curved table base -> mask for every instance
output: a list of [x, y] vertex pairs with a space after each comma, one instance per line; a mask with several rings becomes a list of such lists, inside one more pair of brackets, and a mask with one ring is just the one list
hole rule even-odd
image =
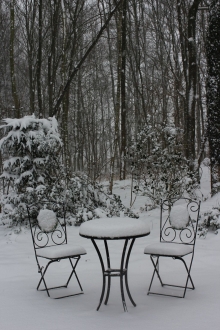
[[[120, 286], [122, 302], [124, 309], [124, 311], [127, 311], [127, 308], [125, 300], [124, 289], [123, 277], [125, 277], [125, 287], [129, 298], [134, 307], [136, 305], [131, 295], [128, 284], [128, 274], [127, 276], [128, 269], [128, 265], [131, 252], [133, 245], [135, 241], [135, 238], [133, 238], [130, 243], [130, 245], [127, 251], [128, 243], [129, 239], [125, 239], [124, 247], [122, 252], [120, 269], [111, 269], [110, 257], [109, 252], [107, 241], [108, 240], [104, 239], [104, 243], [105, 247], [107, 263], [107, 269], [105, 269], [105, 268], [102, 256], [98, 247], [95, 241], [95, 239], [91, 239], [92, 242], [94, 246], [99, 257], [100, 262], [102, 270], [103, 282], [102, 288], [99, 305], [98, 304], [97, 311], [98, 311], [102, 303], [104, 296], [106, 288], [106, 276], [108, 279], [106, 297], [104, 302], [105, 306], [108, 302], [110, 292], [111, 284], [111, 277], [120, 277]], [[126, 250], [127, 252], [127, 256], [126, 255]]]

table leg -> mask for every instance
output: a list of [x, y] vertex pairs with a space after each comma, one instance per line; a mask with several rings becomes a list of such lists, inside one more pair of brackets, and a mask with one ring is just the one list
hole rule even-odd
[[98, 247], [94, 239], [91, 239], [92, 242], [95, 248], [99, 258], [101, 266], [103, 279], [103, 283], [102, 288], [99, 305], [98, 304], [97, 311], [98, 311], [100, 307], [104, 297], [106, 285], [106, 277], [108, 277], [108, 283], [106, 297], [104, 304], [106, 305], [108, 302], [110, 292], [111, 282], [111, 276], [119, 276], [120, 278], [120, 286], [122, 302], [124, 309], [124, 311], [127, 311], [127, 307], [126, 305], [124, 291], [123, 276], [125, 276], [125, 285], [128, 296], [133, 305], [136, 306], [136, 305], [133, 299], [132, 299], [128, 284], [128, 265], [131, 252], [133, 245], [135, 241], [135, 237], [131, 242], [126, 257], [126, 252], [128, 244], [129, 239], [125, 239], [125, 241], [122, 253], [121, 260], [120, 269], [111, 269], [110, 257], [109, 252], [107, 241], [108, 240], [104, 240], [105, 250], [106, 250], [107, 266], [108, 267], [105, 271], [105, 268], [102, 256]]
[[105, 269], [102, 257], [98, 247], [94, 239], [91, 239], [92, 242], [96, 250], [100, 260], [102, 271], [103, 279], [103, 283], [101, 295], [99, 304], [97, 308], [97, 312], [98, 311], [101, 305], [104, 295], [106, 283], [105, 276], [104, 271], [105, 273]]
[[[125, 241], [123, 250], [121, 259], [120, 276], [120, 284], [121, 292], [122, 302], [124, 309], [124, 311], [127, 311], [127, 308], [125, 300], [123, 284], [124, 267], [124, 263], [126, 251], [127, 246], [128, 242], [128, 239], [125, 240]], [[127, 269], [126, 272], [127, 274]]]
[[128, 264], [131, 252], [132, 249], [135, 241], [135, 237], [134, 239], [132, 239], [128, 252], [125, 264], [126, 273], [125, 274], [125, 284], [128, 296], [133, 305], [136, 306], [136, 305], [132, 297], [131, 296], [131, 295], [128, 284]]
[[[108, 247], [107, 240], [104, 240], [105, 248], [106, 252], [107, 264], [108, 269], [112, 268], [111, 267], [110, 260], [109, 250]], [[107, 305], [109, 297], [111, 284], [111, 275], [109, 272], [108, 279], [108, 283], [106, 297], [104, 304]]]

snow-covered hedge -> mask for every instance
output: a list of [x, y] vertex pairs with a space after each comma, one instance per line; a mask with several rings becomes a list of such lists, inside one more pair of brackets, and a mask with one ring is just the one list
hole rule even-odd
[[198, 235], [201, 237], [206, 237], [207, 233], [208, 233], [209, 229], [213, 231], [214, 231], [215, 234], [218, 234], [220, 227], [220, 206], [218, 207], [214, 207], [211, 209], [207, 211], [201, 213], [200, 219], [198, 227]]
[[180, 129], [170, 126], [163, 127], [159, 125], [155, 127], [146, 124], [128, 149], [127, 155], [127, 159], [130, 164], [131, 172], [132, 173], [134, 192], [137, 194], [142, 194], [148, 196], [152, 201], [155, 206], [159, 203], [161, 198], [167, 199], [171, 197], [181, 196], [185, 194], [192, 196], [198, 185], [196, 175], [190, 169], [189, 164], [182, 152], [182, 133]]
[[70, 224], [75, 223], [73, 224], [78, 225], [85, 221], [95, 218], [119, 216], [121, 212], [131, 217], [137, 217], [130, 209], [126, 209], [122, 203], [120, 197], [116, 195], [108, 195], [101, 184], [95, 183], [91, 183], [88, 177], [84, 174], [77, 173], [70, 180], [68, 184], [68, 188], [66, 192], [66, 196], [68, 199], [69, 220], [68, 220]]

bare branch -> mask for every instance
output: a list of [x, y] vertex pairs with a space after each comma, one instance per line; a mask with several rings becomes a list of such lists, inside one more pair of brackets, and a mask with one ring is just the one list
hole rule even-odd
[[113, 9], [110, 13], [107, 19], [104, 24], [101, 28], [91, 45], [90, 45], [76, 67], [75, 67], [73, 71], [70, 75], [54, 107], [53, 111], [53, 115], [56, 115], [59, 109], [61, 103], [73, 79], [84, 62], [99, 40], [102, 35], [104, 31], [107, 27], [111, 19], [123, 1], [124, 0], [119, 0]]

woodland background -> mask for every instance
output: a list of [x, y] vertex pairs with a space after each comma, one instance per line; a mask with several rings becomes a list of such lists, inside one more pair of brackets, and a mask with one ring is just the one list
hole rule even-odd
[[70, 172], [83, 171], [93, 180], [109, 179], [111, 192], [113, 179], [125, 179], [129, 172], [129, 168], [124, 158], [128, 147], [140, 131], [146, 124], [155, 127], [159, 125], [181, 128], [183, 133], [182, 150], [185, 157], [198, 168], [203, 158], [209, 156], [206, 125], [207, 119], [206, 93], [207, 71], [207, 56], [206, 51], [208, 19], [210, 14], [209, 4], [219, 5], [219, 1], [197, 0], [21, 0], [0, 0], [0, 38], [1, 42], [0, 61], [0, 118], [17, 118], [33, 114], [40, 118], [56, 117], [59, 123], [59, 129], [64, 144], [62, 157], [64, 163]]

